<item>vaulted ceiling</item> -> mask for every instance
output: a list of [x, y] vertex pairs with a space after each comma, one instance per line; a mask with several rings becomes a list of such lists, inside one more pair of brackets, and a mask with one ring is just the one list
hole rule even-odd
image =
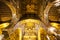
[[[38, 17], [35, 17], [35, 16], [38, 16], [39, 15], [39, 9], [41, 11], [41, 10], [44, 10], [46, 7], [48, 3], [48, 2], [52, 2], [52, 0], [50, 1], [49, 0], [32, 0], [32, 1], [31, 0], [28, 1], [28, 0], [17, 0], [17, 1], [15, 0], [12, 1], [12, 0], [6, 0], [7, 1], [10, 2], [11, 4], [13, 4], [14, 7], [18, 7], [16, 8], [17, 11], [16, 11], [17, 14], [21, 14], [22, 15], [22, 18], [24, 17], [24, 18], [29, 17], [29, 15], [32, 15], [30, 17], [34, 17], [39, 19]], [[0, 21], [2, 21], [2, 18], [4, 20], [4, 17], [10, 18], [9, 20], [11, 19], [12, 16], [12, 13], [11, 11], [7, 5], [1, 2], [0, 2]], [[50, 21], [57, 21], [60, 22], [60, 6], [58, 6], [56, 7], [56, 6], [52, 6], [49, 12], [49, 19]], [[41, 6], [42, 6], [42, 9], [41, 9]], [[41, 12], [40, 14], [42, 14]], [[30, 9], [29, 8], [30, 7]], [[5, 0], [4, 0], [5, 1]], [[54, 0], [53, 0], [54, 1]], [[40, 8], [39, 8], [40, 7]]]

